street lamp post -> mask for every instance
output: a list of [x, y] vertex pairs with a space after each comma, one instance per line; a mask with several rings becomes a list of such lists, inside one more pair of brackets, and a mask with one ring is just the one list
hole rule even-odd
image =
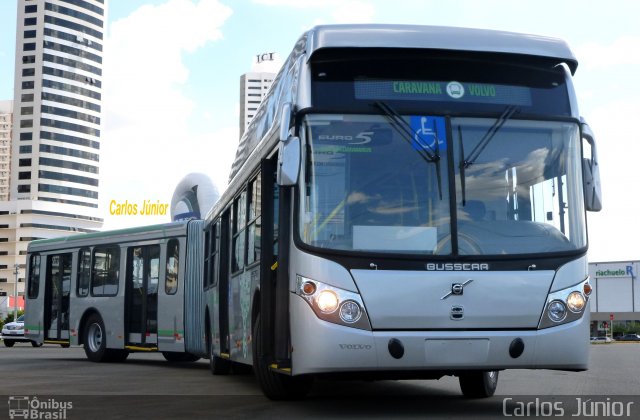
[[19, 268], [19, 264], [14, 264], [15, 283], [14, 286], [14, 315], [13, 322], [17, 321], [17, 317], [18, 297], [18, 282]]

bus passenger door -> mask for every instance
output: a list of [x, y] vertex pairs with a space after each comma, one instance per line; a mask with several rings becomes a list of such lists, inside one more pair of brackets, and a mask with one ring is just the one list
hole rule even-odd
[[125, 345], [157, 348], [157, 312], [160, 251], [159, 245], [128, 247], [127, 258], [127, 272], [125, 294]]
[[66, 254], [48, 255], [48, 260], [46, 276], [45, 315], [45, 340], [56, 341], [69, 341], [69, 321], [70, 291], [72, 260], [72, 253], [64, 253]]
[[186, 244], [179, 238], [170, 238], [168, 241], [160, 261], [160, 284], [158, 294], [158, 347], [160, 351], [185, 352], [185, 325], [184, 302], [186, 298], [187, 290], [185, 272], [185, 258]]
[[229, 301], [230, 287], [229, 283], [230, 269], [230, 253], [229, 246], [231, 242], [230, 237], [230, 210], [228, 209], [223, 213], [222, 218], [220, 236], [220, 256], [218, 290], [218, 331], [220, 342], [220, 353], [221, 357], [226, 358], [230, 357], [229, 315]]

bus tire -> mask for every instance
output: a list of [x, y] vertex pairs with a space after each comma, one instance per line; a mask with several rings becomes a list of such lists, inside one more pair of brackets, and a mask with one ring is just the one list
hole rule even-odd
[[190, 353], [182, 352], [161, 352], [166, 361], [171, 363], [182, 362], [195, 362], [201, 358]]
[[36, 347], [40, 347], [44, 344], [40, 343], [39, 343], [35, 341], [31, 341], [31, 344], [32, 346], [38, 348]]
[[5, 339], [3, 341], [5, 346], [8, 347], [13, 347], [15, 343], [13, 340], [9, 340]]
[[253, 333], [252, 349], [253, 353], [253, 369], [257, 380], [263, 392], [269, 399], [276, 400], [296, 400], [303, 399], [309, 392], [313, 384], [313, 376], [291, 376], [271, 371], [266, 360], [260, 356], [263, 352], [263, 345], [261, 337], [261, 326], [260, 315], [258, 315], [254, 324]]
[[459, 381], [461, 390], [465, 398], [485, 398], [493, 396], [496, 390], [498, 381], [498, 371], [471, 371], [459, 375]]
[[107, 352], [106, 343], [106, 337], [104, 324], [100, 316], [96, 314], [93, 314], [88, 317], [83, 333], [83, 344], [85, 353], [88, 359], [94, 362], [109, 362], [109, 352]]
[[230, 361], [219, 357], [214, 354], [214, 347], [210, 339], [209, 348], [209, 365], [212, 375], [225, 375], [229, 374], [231, 366]]

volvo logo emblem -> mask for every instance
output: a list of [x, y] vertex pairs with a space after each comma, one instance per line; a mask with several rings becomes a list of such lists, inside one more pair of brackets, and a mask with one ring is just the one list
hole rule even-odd
[[452, 295], [463, 295], [464, 290], [464, 286], [465, 286], [473, 281], [471, 278], [463, 283], [456, 283], [452, 284], [451, 289], [448, 293], [441, 297], [441, 301], [447, 298]]
[[450, 314], [450, 319], [455, 320], [462, 320], [464, 317], [464, 310], [463, 306], [452, 306]]

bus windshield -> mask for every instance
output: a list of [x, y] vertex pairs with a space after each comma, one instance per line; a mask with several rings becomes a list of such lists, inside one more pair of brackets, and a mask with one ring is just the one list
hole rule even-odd
[[304, 118], [302, 131], [305, 148], [304, 190], [301, 195], [299, 218], [301, 239], [304, 243], [316, 247], [347, 251], [435, 255], [491, 255], [551, 253], [577, 250], [586, 246], [586, 239], [580, 163], [579, 131], [576, 122], [517, 120], [503, 115], [498, 118], [450, 118], [434, 115], [397, 115], [397, 120], [386, 115], [309, 114]]

